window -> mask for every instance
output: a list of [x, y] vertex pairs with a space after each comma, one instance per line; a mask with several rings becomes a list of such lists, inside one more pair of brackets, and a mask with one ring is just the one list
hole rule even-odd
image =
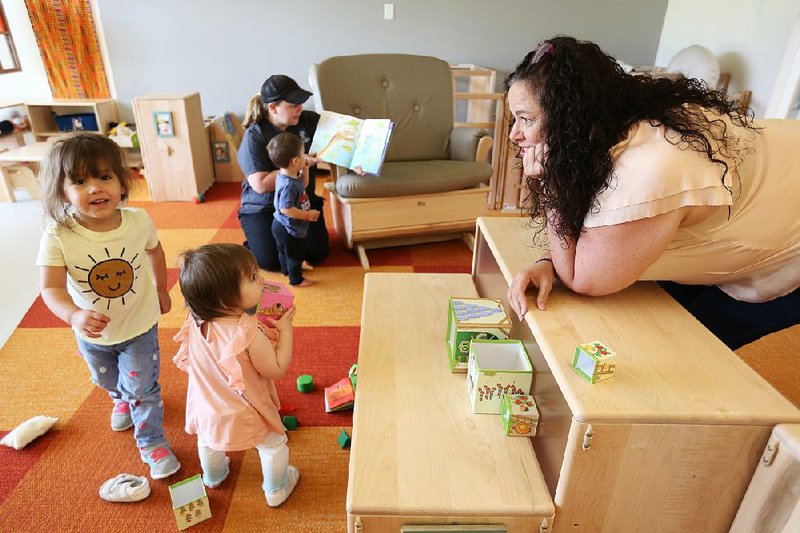
[[4, 11], [0, 1], [0, 74], [20, 71], [21, 69], [16, 51]]

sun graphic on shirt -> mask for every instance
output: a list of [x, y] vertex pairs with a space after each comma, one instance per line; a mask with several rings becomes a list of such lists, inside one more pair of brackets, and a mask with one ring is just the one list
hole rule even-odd
[[132, 287], [137, 276], [136, 272], [142, 266], [134, 264], [139, 255], [135, 254], [129, 261], [124, 258], [125, 248], [120, 252], [119, 257], [112, 257], [110, 251], [105, 247], [106, 259], [99, 261], [87, 253], [87, 257], [95, 264], [90, 268], [75, 265], [76, 268], [87, 273], [87, 279], [78, 281], [78, 283], [88, 285], [87, 289], [81, 292], [86, 293], [94, 293], [98, 296], [92, 301], [93, 305], [103, 298], [107, 298], [106, 311], [110, 308], [111, 300], [119, 298], [122, 304], [125, 305], [125, 295], [129, 293], [136, 294]]

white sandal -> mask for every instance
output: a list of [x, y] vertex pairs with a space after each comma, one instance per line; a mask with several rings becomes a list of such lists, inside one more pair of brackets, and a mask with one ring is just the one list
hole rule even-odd
[[148, 497], [151, 491], [147, 478], [128, 474], [120, 474], [103, 483], [99, 490], [99, 494], [102, 499], [112, 502], [134, 502], [142, 500]]

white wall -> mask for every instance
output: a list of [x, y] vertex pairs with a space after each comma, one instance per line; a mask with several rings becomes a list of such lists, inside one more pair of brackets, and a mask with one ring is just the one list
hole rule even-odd
[[732, 76], [729, 91], [752, 90], [751, 106], [757, 117], [763, 117], [771, 96], [792, 28], [800, 15], [800, 1], [796, 0], [684, 0], [669, 0], [656, 58], [656, 65], [666, 66], [673, 55], [686, 46], [699, 44], [710, 49], [719, 59], [721, 72], [730, 72]]
[[3, 1], [3, 6], [22, 70], [14, 73], [0, 74], [0, 101], [23, 100], [42, 98], [50, 98], [52, 94], [42, 59], [39, 51], [25, 4], [23, 0]]
[[225, 0], [194, 0], [190, 2], [159, 0], [116, 1], [98, 0], [118, 102], [123, 116], [131, 119], [130, 103], [134, 97], [156, 92], [200, 92], [204, 115], [230, 111], [242, 114], [248, 99], [257, 92], [266, 76], [277, 73], [288, 74], [307, 87], [309, 65], [331, 56], [364, 53], [404, 53], [432, 55], [453, 63], [473, 63], [498, 70], [498, 82], [538, 41], [560, 33], [598, 42], [607, 52], [634, 64], [653, 64], [666, 8], [666, 1], [608, 0], [597, 2], [578, 0], [395, 0], [395, 20], [383, 21], [383, 0]]

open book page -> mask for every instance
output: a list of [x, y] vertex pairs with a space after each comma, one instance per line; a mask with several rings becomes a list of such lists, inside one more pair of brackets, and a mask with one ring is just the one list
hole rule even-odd
[[325, 162], [349, 168], [353, 167], [351, 163], [355, 147], [364, 121], [354, 117], [329, 111], [322, 111], [314, 137], [309, 151]]
[[367, 119], [362, 126], [360, 136], [355, 147], [350, 168], [354, 168], [359, 166], [367, 173], [378, 175], [380, 171], [388, 145], [391, 132], [394, 124], [388, 119]]

